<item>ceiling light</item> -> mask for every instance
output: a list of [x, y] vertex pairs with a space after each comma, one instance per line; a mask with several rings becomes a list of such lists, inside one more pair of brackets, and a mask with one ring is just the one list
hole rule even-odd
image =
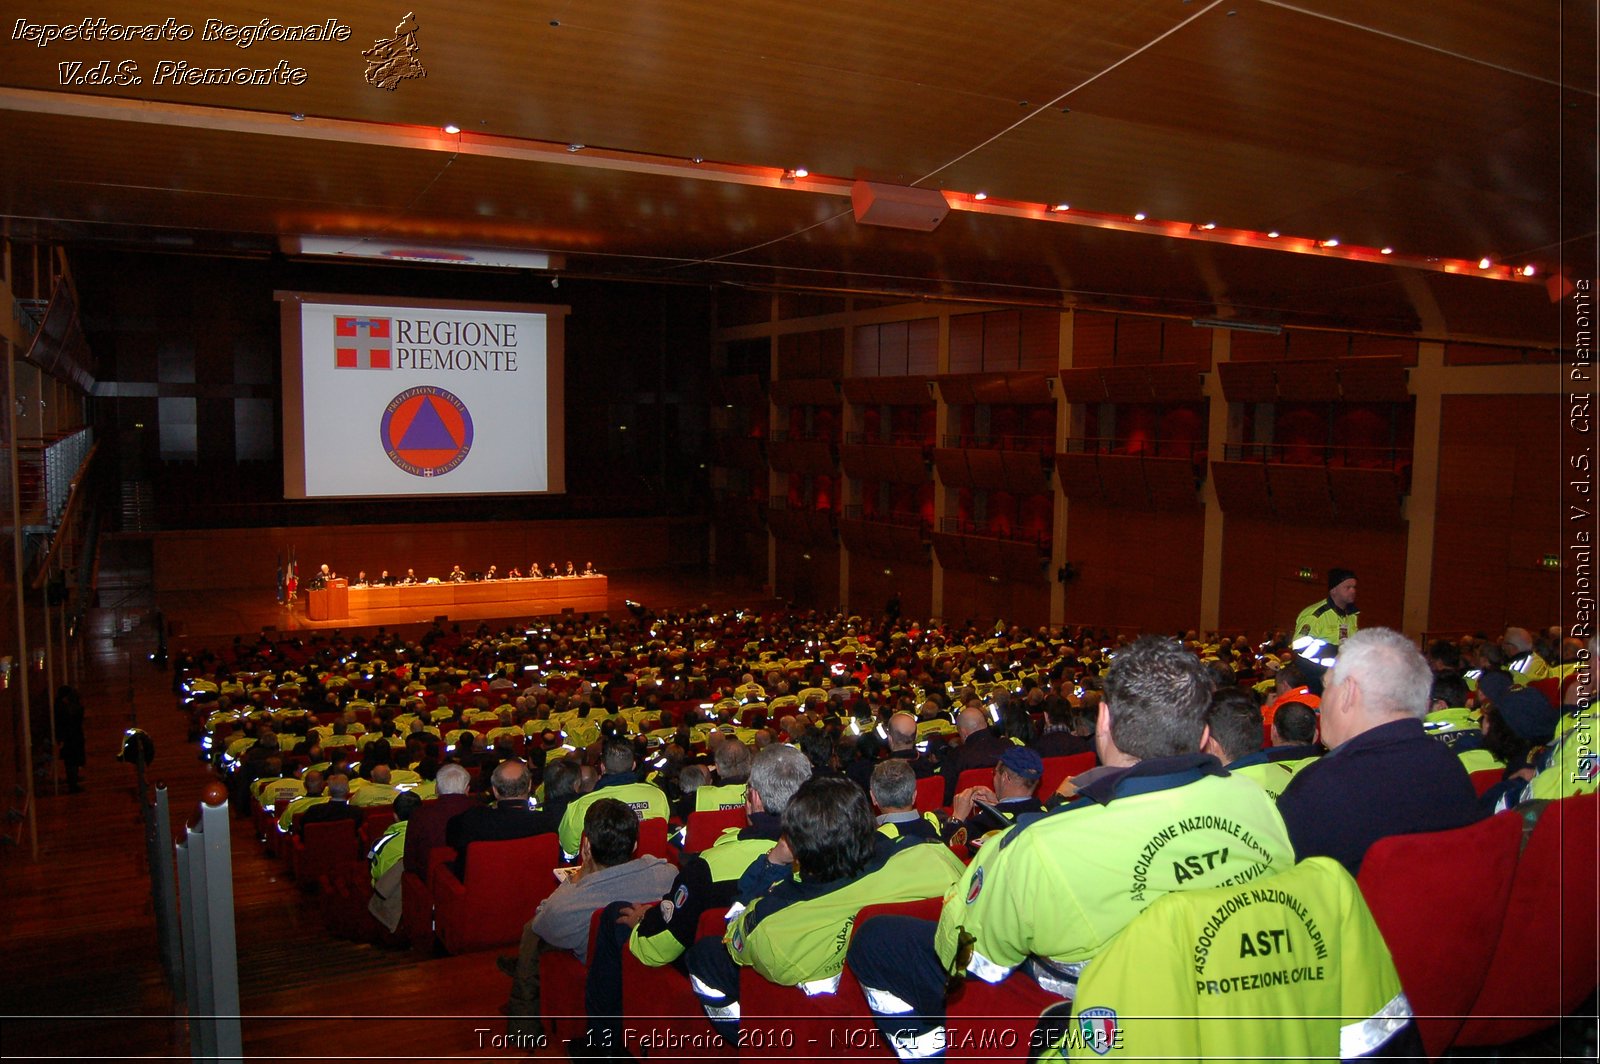
[[1146, 213], [1141, 211], [1134, 214], [1133, 218], [1137, 221], [1144, 221], [1147, 217]]
[[290, 115], [291, 120], [297, 122], [303, 122], [305, 119], [305, 114], [296, 112]]
[[576, 153], [585, 149], [586, 145], [579, 142], [574, 142], [567, 145], [567, 151], [570, 153]]
[[1216, 223], [1212, 222], [1208, 222], [1203, 224], [1200, 228], [1208, 231], [1216, 229]]
[[1492, 262], [1489, 257], [1485, 256], [1478, 261], [1478, 268], [1481, 270], [1487, 270], [1492, 266]]
[[704, 156], [696, 155], [691, 158], [691, 162], [696, 165], [701, 165], [704, 161]]
[[985, 201], [988, 197], [988, 193], [981, 191], [975, 193], [973, 198], [977, 201]]
[[1536, 272], [1536, 266], [1529, 264], [1521, 268], [1521, 274], [1526, 277], [1533, 277]]
[[1393, 252], [1393, 247], [1386, 246], [1380, 249], [1380, 254], [1385, 255], [1391, 255]]
[[1049, 208], [1053, 212], [1065, 212], [1070, 210], [1070, 204], [1064, 203], [1059, 203]]
[[1280, 232], [1276, 230], [1272, 230], [1267, 232], [1267, 237], [1271, 239], [1276, 239], [1280, 237]]
[[795, 168], [792, 175], [797, 178], [804, 178], [809, 176], [809, 172], [806, 168], [800, 167], [802, 168]]
[[453, 135], [459, 134], [461, 132], [461, 128], [453, 123], [450, 123], [443, 126], [443, 130], [446, 134]]
[[1333, 237], [1319, 242], [1319, 246], [1325, 248], [1335, 248], [1339, 246], [1340, 242], [1339, 238]]

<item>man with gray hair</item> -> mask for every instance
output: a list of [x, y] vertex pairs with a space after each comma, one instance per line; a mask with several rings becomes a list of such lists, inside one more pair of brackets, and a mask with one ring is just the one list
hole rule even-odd
[[869, 794], [877, 811], [876, 820], [878, 832], [891, 839], [907, 836], [935, 839], [940, 839], [939, 827], [935, 822], [917, 811], [915, 807], [917, 779], [911, 764], [906, 761], [889, 759], [878, 762], [871, 772]]
[[446, 845], [446, 827], [455, 816], [479, 804], [477, 799], [468, 793], [472, 778], [471, 773], [460, 764], [450, 763], [440, 767], [435, 778], [435, 797], [427, 800], [413, 813], [405, 836], [403, 860], [405, 871], [426, 880], [428, 857], [432, 850]]
[[1445, 745], [1428, 737], [1421, 723], [1429, 708], [1433, 674], [1414, 643], [1394, 630], [1379, 628], [1360, 631], [1342, 643], [1337, 662], [1328, 673], [1321, 702], [1321, 736], [1330, 753], [1298, 774], [1277, 800], [1298, 860], [1317, 855], [1336, 858], [1355, 876], [1369, 846], [1378, 839], [1391, 835], [1448, 830], [1475, 822], [1481, 815], [1468, 774], [1460, 761]]

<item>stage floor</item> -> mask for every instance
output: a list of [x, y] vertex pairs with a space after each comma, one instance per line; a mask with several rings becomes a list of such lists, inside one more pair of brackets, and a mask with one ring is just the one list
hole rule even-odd
[[[166, 620], [173, 649], [204, 645], [221, 637], [254, 633], [268, 626], [281, 631], [349, 630], [381, 626], [394, 628], [431, 623], [439, 615], [447, 616], [452, 623], [525, 618], [526, 614], [508, 615], [504, 603], [459, 604], [443, 610], [437, 607], [385, 608], [353, 611], [349, 618], [337, 621], [312, 621], [306, 614], [305, 596], [284, 607], [274, 600], [270, 589], [255, 591], [156, 592], [155, 602]], [[627, 600], [640, 602], [653, 609], [689, 609], [704, 605], [716, 609], [730, 607], [755, 608], [778, 603], [763, 594], [762, 588], [698, 570], [640, 570], [610, 574], [606, 613], [623, 612]]]

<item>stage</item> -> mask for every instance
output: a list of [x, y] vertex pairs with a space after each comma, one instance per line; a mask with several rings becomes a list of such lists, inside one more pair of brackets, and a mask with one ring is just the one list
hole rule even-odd
[[[447, 603], [407, 600], [405, 604], [372, 606], [368, 597], [366, 608], [357, 610], [355, 589], [351, 589], [349, 618], [338, 620], [312, 620], [308, 615], [305, 593], [288, 605], [277, 604], [269, 587], [258, 591], [236, 590], [214, 591], [156, 590], [156, 603], [166, 622], [173, 650], [217, 644], [219, 640], [271, 628], [281, 631], [321, 631], [384, 627], [391, 629], [428, 625], [441, 614], [454, 623], [502, 620], [521, 620], [561, 613], [561, 608], [534, 613], [522, 601], [494, 600], [465, 601], [471, 594]], [[625, 612], [628, 599], [653, 609], [760, 608], [778, 604], [758, 588], [698, 569], [630, 570], [606, 575], [604, 595], [592, 597], [589, 610], [573, 609], [574, 614]], [[416, 589], [468, 589], [481, 596], [485, 587], [565, 583], [565, 578], [559, 581], [498, 581], [493, 584], [427, 585]], [[413, 591], [409, 588], [391, 588], [378, 591]]]

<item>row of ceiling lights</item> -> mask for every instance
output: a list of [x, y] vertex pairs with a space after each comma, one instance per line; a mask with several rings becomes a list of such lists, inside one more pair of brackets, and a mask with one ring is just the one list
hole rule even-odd
[[[1317, 240], [1306, 238], [1288, 238], [1288, 244], [1273, 245], [1267, 242], [1285, 239], [1279, 230], [1260, 231], [1222, 230], [1220, 235], [1230, 242], [1272, 246], [1283, 250], [1307, 251], [1312, 248], [1325, 253], [1343, 247], [1342, 241], [1338, 236]], [[1130, 216], [1100, 215], [1078, 215], [1088, 224], [1095, 224], [1094, 218], [1113, 223], [1121, 221], [1124, 228], [1137, 228], [1124, 223], [1144, 223], [1165, 235], [1182, 235], [1180, 223], [1151, 222], [1145, 212], [1139, 211]], [[1470, 260], [1452, 260], [1428, 256], [1423, 262], [1450, 272], [1463, 272], [1471, 266]], [[1519, 267], [1500, 266], [1498, 273], [1505, 278], [1533, 278], [1537, 273], [1537, 267], [1529, 262]], [[1380, 248], [1350, 248], [1342, 256], [1359, 260], [1373, 255], [1394, 256], [1394, 248], [1385, 246]], [[779, 180], [784, 184], [811, 176], [805, 167], [790, 167], [780, 171]], [[1216, 222], [1189, 224], [1190, 233], [1218, 233]], [[1072, 211], [1069, 203], [1061, 202], [1043, 207], [1045, 214], [1061, 215]], [[1491, 257], [1485, 256], [1475, 263], [1478, 270], [1487, 273], [1498, 266]], [[983, 203], [990, 199], [988, 192], [980, 190], [967, 196], [973, 203]], [[453, 122], [441, 127], [446, 135], [459, 135], [463, 130]], [[568, 153], [582, 152], [588, 146], [575, 142], [567, 145]], [[704, 162], [703, 157], [696, 156], [691, 160], [696, 166]], [[1018, 207], [1029, 207], [1024, 203], [1012, 203]]]

